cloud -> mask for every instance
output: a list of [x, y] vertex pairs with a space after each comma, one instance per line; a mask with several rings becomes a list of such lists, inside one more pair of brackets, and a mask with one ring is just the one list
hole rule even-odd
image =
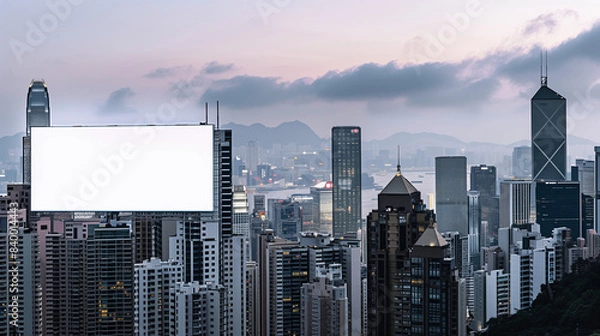
[[[339, 72], [331, 71], [313, 81], [304, 78], [291, 82], [283, 82], [274, 77], [240, 76], [214, 81], [201, 97], [201, 102], [219, 100], [225, 105], [239, 109], [271, 106], [285, 102], [300, 103], [311, 100], [332, 101], [364, 101], [394, 99], [404, 99], [408, 104], [415, 105], [421, 104], [430, 105], [454, 105], [465, 100], [482, 101], [488, 99], [497, 83], [492, 79], [480, 79], [462, 78], [460, 74], [463, 70], [464, 64], [433, 63], [409, 66], [399, 66], [394, 61], [383, 65], [370, 63]], [[478, 93], [473, 97], [472, 92]]]
[[559, 26], [561, 22], [570, 17], [573, 18], [578, 18], [578, 13], [572, 10], [566, 9], [560, 11], [550, 12], [541, 14], [528, 22], [523, 29], [522, 33], [527, 36], [537, 34], [544, 33], [549, 34], [554, 32], [555, 28]]
[[184, 73], [192, 71], [192, 67], [188, 65], [189, 66], [177, 66], [165, 68], [158, 68], [151, 71], [145, 74], [144, 77], [155, 79], [160, 79], [170, 77]]
[[[283, 81], [279, 78], [244, 75], [208, 82], [208, 86], [202, 95], [199, 103], [218, 100], [224, 105], [236, 109], [262, 108], [286, 103], [301, 104], [315, 102], [361, 102], [371, 106], [373, 101], [396, 101], [404, 106], [442, 109], [449, 108], [465, 110], [478, 110], [481, 105], [499, 99], [516, 99], [524, 91], [526, 96], [531, 96], [539, 85], [540, 47], [533, 46], [527, 49], [521, 47], [495, 52], [476, 59], [468, 59], [457, 63], [442, 62], [401, 65], [393, 61], [386, 64], [367, 63], [341, 71], [330, 71], [315, 79], [302, 78], [291, 81]], [[585, 91], [597, 78], [587, 65], [600, 67], [600, 23], [590, 29], [548, 50], [550, 84], [554, 78], [562, 85], [562, 89]], [[547, 22], [555, 20], [557, 15], [539, 18], [536, 22]], [[502, 89], [506, 92], [501, 95], [496, 94]]]
[[100, 105], [99, 112], [107, 114], [119, 114], [132, 113], [136, 111], [127, 105], [128, 100], [136, 94], [128, 87], [124, 87], [114, 91], [110, 94], [108, 98], [103, 105]]
[[207, 74], [218, 74], [227, 72], [233, 69], [234, 65], [233, 63], [223, 64], [221, 64], [216, 61], [209, 62], [211, 63], [206, 64], [204, 68], [202, 69], [202, 73]]

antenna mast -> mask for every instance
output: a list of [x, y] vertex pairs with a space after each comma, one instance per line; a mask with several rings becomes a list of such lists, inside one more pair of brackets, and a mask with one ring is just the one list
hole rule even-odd
[[401, 174], [401, 147], [399, 144], [397, 147], [397, 174]]
[[219, 129], [219, 101], [217, 101], [216, 104], [216, 129]]
[[209, 111], [208, 112], [209, 105], [208, 107], [208, 102], [205, 102], [205, 124], [209, 125], [208, 124], [208, 117]]
[[546, 61], [545, 66], [546, 64], [545, 70], [546, 70], [544, 74], [543, 68], [544, 62], [543, 57], [543, 53], [544, 52], [540, 51], [540, 66], [541, 84], [543, 86], [547, 86], [547, 71], [548, 73], [547, 66], [547, 50], [546, 53]]

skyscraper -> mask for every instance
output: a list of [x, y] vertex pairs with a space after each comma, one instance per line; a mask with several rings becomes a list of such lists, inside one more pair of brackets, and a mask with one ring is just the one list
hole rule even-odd
[[[425, 209], [419, 192], [399, 171], [378, 196], [378, 209], [370, 213], [367, 219], [367, 283], [368, 335], [458, 335], [458, 328], [455, 324], [460, 321], [456, 309], [458, 305], [458, 285], [454, 278], [454, 261], [447, 253], [448, 244], [440, 235], [434, 225], [435, 216], [432, 210]], [[434, 295], [432, 302], [424, 298], [429, 295]], [[427, 284], [432, 291], [424, 295]]]
[[31, 80], [27, 97], [26, 118], [26, 133], [23, 139], [23, 183], [30, 184], [31, 160], [31, 154], [30, 133], [31, 127], [38, 126], [50, 126], [50, 113], [49, 96], [47, 87], [45, 81], [41, 80]]
[[470, 170], [470, 191], [479, 191], [480, 196], [487, 196], [491, 197], [496, 196], [496, 181], [497, 175], [495, 166], [489, 166], [482, 164], [478, 166], [472, 166]]
[[536, 214], [537, 222], [540, 226], [542, 236], [547, 237], [551, 237], [554, 228], [567, 227], [571, 232], [574, 237], [582, 237], [585, 232], [581, 227], [581, 199], [580, 186], [578, 182], [566, 181], [536, 181]]
[[44, 80], [31, 80], [27, 97], [26, 124], [26, 136], [30, 136], [30, 128], [34, 126], [50, 126], [50, 110], [48, 89]]
[[436, 220], [438, 224], [438, 228], [440, 232], [451, 231], [457, 231], [462, 235], [468, 235], [468, 221], [467, 186], [467, 159], [463, 156], [448, 156], [444, 157], [435, 157], [436, 193]]
[[361, 227], [361, 131], [360, 127], [349, 126], [332, 127], [331, 144], [332, 170], [333, 186], [332, 192], [333, 206], [333, 235], [336, 239], [348, 233], [355, 234]]
[[480, 219], [483, 226], [482, 230], [478, 231], [482, 234], [480, 242], [481, 242], [481, 246], [487, 246], [488, 242], [493, 239], [495, 233], [497, 233], [499, 219], [498, 210], [499, 200], [497, 196], [497, 188], [496, 184], [497, 180], [497, 170], [495, 166], [488, 166], [483, 164], [481, 165], [471, 167], [470, 182], [470, 191], [479, 191], [479, 198], [478, 202], [480, 207]]
[[532, 177], [531, 168], [532, 170], [531, 155], [532, 155], [530, 146], [520, 146], [513, 148], [512, 159], [512, 176], [517, 179], [528, 179]]
[[86, 245], [86, 335], [132, 335], [134, 322], [133, 306], [133, 247], [129, 226], [113, 226], [107, 225], [90, 229]]
[[134, 290], [133, 294], [134, 300], [134, 335], [169, 335], [169, 320], [170, 290], [175, 287], [177, 283], [183, 282], [183, 267], [178, 261], [162, 261], [156, 258], [152, 258], [141, 263], [134, 264]]
[[565, 98], [547, 86], [547, 76], [542, 76], [541, 81], [541, 86], [531, 100], [531, 133], [533, 172], [533, 180], [566, 180], [567, 155], [566, 132], [566, 98]]

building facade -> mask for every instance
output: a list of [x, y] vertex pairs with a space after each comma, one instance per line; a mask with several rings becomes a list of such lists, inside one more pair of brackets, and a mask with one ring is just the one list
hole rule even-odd
[[333, 235], [336, 239], [349, 233], [354, 235], [361, 228], [362, 218], [361, 210], [362, 206], [361, 191], [361, 177], [362, 173], [361, 162], [361, 127], [351, 126], [332, 127], [331, 140], [332, 175], [333, 185], [332, 189], [333, 223]]
[[541, 85], [531, 100], [531, 137], [532, 159], [532, 172], [533, 180], [563, 181], [567, 179], [566, 168], [567, 170], [567, 119], [566, 110], [567, 102], [565, 98], [547, 86], [547, 77], [543, 75]]
[[468, 235], [468, 221], [467, 180], [467, 159], [463, 156], [448, 156], [444, 157], [435, 157], [435, 176], [436, 182], [435, 186], [436, 200], [436, 219], [438, 224], [438, 228], [441, 232], [448, 231], [457, 231], [462, 235]]

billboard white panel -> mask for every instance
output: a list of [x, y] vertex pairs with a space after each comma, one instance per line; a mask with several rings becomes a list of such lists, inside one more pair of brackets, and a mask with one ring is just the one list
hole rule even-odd
[[31, 211], [213, 211], [213, 125], [171, 125], [167, 126], [113, 126], [91, 127], [32, 127], [31, 134]]

